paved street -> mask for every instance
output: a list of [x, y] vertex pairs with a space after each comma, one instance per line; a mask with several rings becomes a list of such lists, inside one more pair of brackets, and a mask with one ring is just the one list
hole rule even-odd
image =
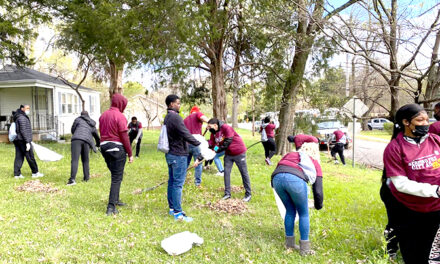
[[[356, 139], [355, 144], [355, 161], [363, 164], [378, 168], [383, 168], [383, 153], [388, 143], [383, 142], [379, 142], [360, 139]], [[347, 158], [352, 159], [352, 149], [350, 149], [345, 151], [344, 153]]]

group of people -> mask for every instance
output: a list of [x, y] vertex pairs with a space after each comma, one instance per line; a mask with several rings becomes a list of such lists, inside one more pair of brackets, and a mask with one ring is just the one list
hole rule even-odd
[[[399, 248], [406, 263], [440, 263], [440, 135], [440, 122], [429, 125], [428, 113], [418, 104], [408, 104], [397, 110], [392, 138], [384, 153], [384, 167], [380, 195], [385, 205], [388, 217], [388, 223], [385, 230], [388, 254], [393, 257]], [[164, 123], [166, 127], [169, 150], [165, 155], [169, 175], [167, 193], [169, 213], [175, 220], [194, 221], [182, 210], [182, 191], [190, 162], [194, 157], [195, 176], [195, 186], [200, 187], [202, 182], [203, 158], [199, 147], [201, 143], [193, 135], [202, 135], [202, 125], [207, 122], [207, 129], [210, 133], [209, 148], [216, 152], [214, 159], [220, 174], [224, 176], [225, 193], [222, 199], [231, 199], [231, 172], [234, 162], [240, 172], [245, 192], [243, 201], [250, 202], [252, 193], [246, 158], [247, 149], [242, 139], [232, 127], [216, 118], [209, 119], [196, 107], [192, 108], [189, 116], [184, 119], [179, 115], [180, 107], [180, 98], [176, 95], [168, 95], [165, 102], [168, 108]], [[96, 124], [84, 110], [72, 125], [71, 162], [71, 176], [67, 185], [74, 185], [80, 156], [83, 164], [84, 181], [89, 181], [89, 152], [100, 150], [111, 173], [111, 184], [106, 214], [111, 215], [118, 213], [117, 207], [126, 205], [118, 197], [127, 158], [129, 163], [133, 162], [132, 143], [136, 143], [136, 157], [139, 156], [140, 143], [142, 139], [142, 125], [134, 116], [129, 124], [123, 114], [128, 100], [118, 93], [112, 97], [111, 107], [100, 116], [100, 134], [96, 128]], [[285, 244], [287, 248], [299, 249], [302, 255], [312, 254], [309, 238], [309, 212], [307, 183], [312, 185], [315, 209], [323, 208], [323, 192], [322, 171], [320, 164], [318, 139], [310, 135], [297, 135], [288, 137], [288, 141], [295, 144], [296, 150], [283, 156], [271, 176], [271, 184], [285, 206], [286, 212], [284, 220], [286, 240]], [[24, 178], [20, 171], [24, 158], [26, 158], [32, 171], [32, 178], [42, 177], [33, 154], [31, 125], [29, 117], [30, 107], [23, 104], [13, 115], [16, 128], [16, 137], [13, 141], [16, 151], [14, 166], [14, 176], [18, 179]], [[276, 150], [274, 139], [275, 124], [269, 118], [265, 118], [260, 130], [265, 151], [265, 161], [269, 165]], [[332, 150], [332, 155], [336, 160], [336, 152], [344, 165], [343, 148], [346, 139], [344, 134], [337, 131], [334, 136], [336, 143]], [[295, 215], [299, 214], [299, 246], [295, 244], [294, 229]], [[434, 109], [436, 119], [440, 120], [440, 102]], [[224, 155], [224, 168], [219, 158]]]

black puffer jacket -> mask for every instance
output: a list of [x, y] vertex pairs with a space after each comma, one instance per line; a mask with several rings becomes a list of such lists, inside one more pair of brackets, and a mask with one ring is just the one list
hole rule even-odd
[[21, 109], [17, 109], [13, 117], [13, 120], [16, 124], [16, 128], [17, 136], [16, 140], [26, 141], [24, 142], [29, 143], [32, 141], [32, 132], [31, 123], [29, 118]]
[[[100, 146], [100, 140], [96, 127], [96, 122], [89, 117], [89, 115], [85, 114], [75, 119], [71, 129], [72, 137], [72, 141], [77, 140], [81, 140], [89, 144], [90, 146], [93, 150], [95, 152], [98, 150], [95, 148]], [[96, 142], [96, 145], [93, 139], [94, 138]]]

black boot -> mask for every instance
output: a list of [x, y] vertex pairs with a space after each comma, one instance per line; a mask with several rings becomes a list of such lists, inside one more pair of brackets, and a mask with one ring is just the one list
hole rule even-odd
[[109, 216], [115, 215], [119, 213], [119, 211], [115, 208], [107, 208], [107, 210], [106, 215]]

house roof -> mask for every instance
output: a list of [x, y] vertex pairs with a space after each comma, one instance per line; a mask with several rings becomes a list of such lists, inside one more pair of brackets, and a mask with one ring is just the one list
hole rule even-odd
[[[67, 86], [63, 81], [56, 77], [28, 68], [9, 65], [4, 66], [4, 68], [0, 69], [0, 82], [14, 82], [16, 83], [21, 81], [25, 82], [34, 81], [41, 81], [55, 84], [63, 86]], [[82, 86], [80, 86], [80, 90], [95, 91], [93, 89]], [[76, 84], [68, 82], [75, 87]]]

